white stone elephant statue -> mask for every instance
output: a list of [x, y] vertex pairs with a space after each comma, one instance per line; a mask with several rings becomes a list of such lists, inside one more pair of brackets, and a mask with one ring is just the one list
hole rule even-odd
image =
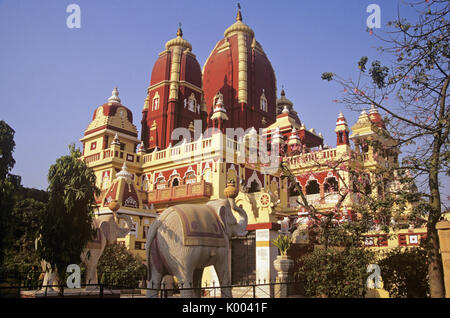
[[[97, 271], [98, 262], [106, 246], [117, 242], [117, 238], [123, 238], [130, 232], [132, 225], [131, 216], [118, 214], [114, 212], [112, 214], [99, 216], [99, 217], [93, 220], [93, 224], [97, 231], [97, 236], [94, 240], [89, 242], [81, 254], [80, 259], [86, 266], [86, 284], [98, 284]], [[43, 260], [41, 262], [42, 269], [45, 273], [43, 281], [43, 290], [50, 285], [55, 286], [47, 288], [50, 290], [58, 291], [59, 279], [58, 270], [53, 268], [47, 261]], [[122, 219], [127, 223], [127, 227], [123, 228], [119, 227], [119, 220]], [[86, 286], [86, 289], [95, 289], [97, 286]]]
[[[81, 260], [86, 266], [86, 290], [98, 288], [96, 286], [92, 286], [92, 284], [98, 284], [97, 268], [98, 262], [104, 250], [107, 245], [115, 244], [117, 242], [117, 238], [123, 238], [129, 233], [132, 227], [132, 220], [130, 216], [121, 214], [114, 213], [114, 215], [102, 215], [94, 220], [94, 225], [97, 230], [97, 235], [96, 239], [88, 243], [88, 244], [81, 254]], [[121, 218], [127, 223], [127, 227], [121, 228], [119, 222]]]
[[[181, 286], [181, 297], [200, 297], [200, 289], [182, 290], [185, 288], [200, 287], [204, 268], [213, 265], [218, 277], [220, 286], [231, 286], [230, 259], [230, 240], [232, 236], [245, 236], [248, 219], [245, 211], [236, 205], [233, 197], [211, 201], [206, 204], [181, 204], [167, 208], [151, 225], [148, 231], [146, 247], [148, 275], [147, 288], [147, 297], [157, 297], [163, 276], [168, 275], [175, 276]], [[221, 288], [221, 297], [231, 297], [231, 288]], [[232, 210], [236, 211], [239, 216], [237, 221]]]

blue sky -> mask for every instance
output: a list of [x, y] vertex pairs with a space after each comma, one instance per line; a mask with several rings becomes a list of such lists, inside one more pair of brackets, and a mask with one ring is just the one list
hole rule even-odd
[[[190, 1], [179, 0], [163, 1], [139, 0], [41, 0], [37, 1], [0, 0], [0, 117], [16, 130], [15, 138], [16, 146], [14, 155], [16, 163], [13, 173], [21, 175], [23, 186], [45, 189], [47, 185], [47, 171], [58, 157], [68, 153], [68, 144], [75, 143], [81, 147], [79, 140], [90, 121], [95, 108], [106, 101], [114, 86], [118, 86], [122, 103], [132, 110], [135, 124], [140, 132], [141, 112], [153, 65], [166, 41], [174, 37], [181, 21], [185, 39], [190, 41], [201, 67], [218, 40], [222, 39], [224, 30], [235, 21], [237, 1], [200, 0]], [[380, 58], [376, 48], [380, 43], [366, 32], [367, 6], [374, 2], [381, 7], [382, 30], [387, 21], [395, 17], [397, 10], [397, 0], [281, 1], [241, 0], [243, 19], [255, 32], [256, 39], [261, 43], [273, 66], [277, 77], [278, 92], [283, 84], [288, 98], [294, 102], [296, 110], [308, 129], [313, 127], [324, 135], [327, 144], [335, 146], [335, 124], [338, 113], [342, 110], [351, 126], [358, 115], [333, 102], [339, 95], [340, 86], [322, 81], [320, 77], [323, 72], [330, 71], [349, 77], [355, 77], [357, 60], [365, 54], [372, 59]], [[68, 29], [66, 7], [73, 2], [81, 7], [81, 29]]]

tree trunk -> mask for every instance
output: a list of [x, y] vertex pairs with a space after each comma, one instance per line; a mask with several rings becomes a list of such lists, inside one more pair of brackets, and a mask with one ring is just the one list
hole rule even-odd
[[443, 273], [438, 234], [436, 228], [436, 224], [439, 220], [441, 216], [441, 203], [439, 187], [439, 175], [441, 147], [443, 142], [442, 133], [446, 139], [446, 129], [444, 130], [443, 124], [446, 120], [445, 105], [446, 94], [450, 81], [450, 75], [448, 75], [441, 90], [441, 96], [439, 105], [438, 130], [433, 134], [434, 138], [430, 164], [429, 180], [430, 196], [430, 208], [427, 225], [427, 234], [428, 240], [427, 245], [428, 267], [430, 294], [432, 298], [445, 298], [445, 290], [443, 277]]
[[[432, 298], [443, 298], [445, 295], [442, 266], [438, 234], [436, 228], [436, 224], [439, 220], [441, 214], [440, 197], [438, 181], [438, 177], [437, 166], [434, 165], [435, 159], [435, 154], [433, 149], [432, 167], [431, 166], [429, 178], [430, 194], [430, 208], [427, 226], [427, 247], [428, 267], [430, 294]], [[436, 144], [433, 148], [436, 148]]]

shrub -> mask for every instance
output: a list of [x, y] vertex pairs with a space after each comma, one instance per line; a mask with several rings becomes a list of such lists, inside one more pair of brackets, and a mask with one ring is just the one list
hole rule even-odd
[[404, 250], [400, 248], [394, 249], [384, 254], [382, 260], [377, 264], [379, 264], [384, 285], [384, 289], [388, 290], [390, 297], [399, 298], [426, 298], [429, 294], [428, 276], [427, 278], [428, 269], [426, 251], [426, 250], [420, 247], [415, 247]]
[[364, 297], [366, 290], [366, 281], [369, 274], [366, 272], [367, 266], [373, 262], [374, 258], [374, 254], [367, 249], [351, 247], [346, 249], [340, 248], [324, 248], [316, 249], [311, 253], [306, 255], [300, 259], [300, 267], [297, 273], [297, 278], [303, 286], [306, 297], [329, 297], [333, 298], [356, 297]]
[[139, 258], [134, 256], [127, 250], [125, 246], [118, 244], [114, 244], [106, 247], [101, 257], [97, 268], [98, 272], [99, 283], [105, 284], [107, 286], [125, 288], [137, 288], [140, 280], [145, 280], [147, 271], [145, 266]]

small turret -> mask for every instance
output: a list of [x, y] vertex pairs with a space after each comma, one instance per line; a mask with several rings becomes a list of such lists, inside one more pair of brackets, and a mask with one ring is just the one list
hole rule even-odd
[[301, 140], [299, 136], [298, 137], [297, 129], [294, 127], [293, 127], [289, 137], [288, 140], [288, 149], [290, 152], [295, 151], [299, 151], [301, 146]]
[[340, 112], [337, 119], [335, 131], [337, 136], [337, 146], [344, 145], [349, 145], [349, 130], [347, 122], [342, 112]]
[[224, 121], [226, 121], [229, 119], [226, 113], [226, 109], [223, 106], [223, 96], [219, 91], [217, 101], [215, 107], [211, 116], [211, 120], [213, 121], [213, 127], [218, 129], [223, 132], [224, 128]]

